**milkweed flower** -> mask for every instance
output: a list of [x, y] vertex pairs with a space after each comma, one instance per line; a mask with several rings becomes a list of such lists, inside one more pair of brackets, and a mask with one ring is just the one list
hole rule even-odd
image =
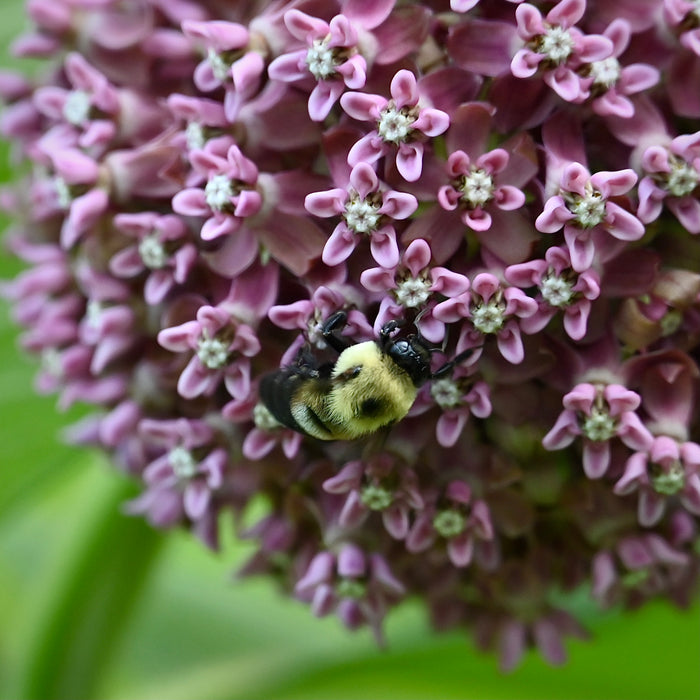
[[[252, 3], [32, 0], [26, 8], [33, 27], [13, 43], [12, 52], [46, 64], [33, 78], [0, 71], [0, 133], [9, 143], [18, 182], [0, 191], [0, 206], [11, 218], [6, 247], [26, 268], [0, 288], [21, 331], [19, 348], [39, 359], [35, 390], [56, 395], [59, 409], [83, 403], [93, 411], [66, 432], [71, 442], [104, 450], [142, 489], [125, 508], [160, 528], [185, 528], [214, 550], [222, 523], [232, 523], [255, 551], [240, 573], [269, 576], [319, 616], [334, 614], [349, 628], [368, 626], [381, 643], [385, 617], [408, 598], [421, 601], [437, 629], [464, 628], [509, 671], [532, 646], [552, 665], [566, 659], [566, 637], [585, 637], [576, 601], [587, 592], [599, 606], [629, 609], [663, 598], [684, 606], [697, 596], [700, 577], [700, 280], [697, 245], [700, 223], [700, 99], [687, 80], [700, 74], [697, 3], [675, 0], [642, 3], [558, 2], [291, 0]], [[294, 408], [312, 420], [366, 377], [376, 338], [383, 370], [407, 384], [410, 403], [402, 420], [351, 441], [321, 441], [295, 429]], [[367, 355], [336, 378], [332, 373], [340, 351], [363, 341]], [[410, 349], [421, 370], [411, 383], [396, 356]]]

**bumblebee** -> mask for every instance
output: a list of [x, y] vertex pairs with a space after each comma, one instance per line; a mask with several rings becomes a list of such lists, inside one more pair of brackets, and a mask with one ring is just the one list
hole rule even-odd
[[339, 311], [328, 318], [321, 328], [323, 340], [339, 355], [336, 362], [320, 363], [307, 345], [301, 349], [294, 363], [262, 378], [260, 386], [260, 399], [277, 421], [286, 427], [321, 440], [354, 440], [396, 423], [406, 416], [414, 402], [419, 388], [429, 380], [443, 376], [472, 351], [466, 351], [433, 373], [430, 367], [431, 349], [418, 334], [395, 339], [391, 336], [400, 325], [399, 321], [390, 321], [383, 326], [377, 339], [353, 344], [337, 333], [347, 324], [347, 313]]

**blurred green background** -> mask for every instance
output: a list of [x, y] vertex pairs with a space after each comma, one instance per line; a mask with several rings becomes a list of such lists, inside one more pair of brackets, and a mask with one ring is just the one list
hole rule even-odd
[[[570, 659], [566, 667], [551, 669], [532, 652], [517, 671], [505, 677], [498, 672], [496, 659], [477, 652], [463, 634], [433, 635], [418, 603], [410, 603], [388, 619], [388, 651], [378, 651], [369, 632], [348, 633], [336, 619], [315, 620], [302, 604], [279, 597], [272, 584], [262, 580], [232, 582], [231, 571], [251, 550], [229, 537], [219, 555], [212, 554], [186, 533], [161, 534], [120, 512], [121, 503], [136, 492], [135, 486], [114, 470], [97, 454], [68, 447], [60, 443], [60, 428], [79, 417], [80, 410], [58, 415], [53, 398], [34, 396], [32, 386], [35, 364], [17, 349], [17, 334], [6, 304], [0, 304], [0, 700], [124, 700], [307, 699], [320, 698], [432, 700], [512, 698], [558, 700], [689, 700], [700, 698], [700, 605], [683, 613], [661, 602], [633, 615], [593, 615], [586, 620], [594, 641], [568, 643]], [[4, 0], [0, 30], [1, 66], [18, 65], [6, 55], [10, 39], [25, 26], [21, 2]], [[10, 278], [20, 267], [4, 253], [0, 255], [0, 278]], [[2, 181], [12, 178], [5, 144], [0, 153]]]

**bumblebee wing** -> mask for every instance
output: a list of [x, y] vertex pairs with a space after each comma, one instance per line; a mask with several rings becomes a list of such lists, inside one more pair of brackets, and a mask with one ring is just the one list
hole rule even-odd
[[262, 377], [259, 390], [262, 401], [270, 412], [279, 423], [296, 431], [305, 432], [293, 417], [291, 410], [291, 405], [295, 395], [302, 384], [310, 379], [304, 377], [295, 367], [287, 367]]
[[334, 439], [331, 433], [327, 428], [318, 413], [323, 414], [325, 398], [331, 387], [330, 377], [332, 368], [331, 364], [318, 365], [311, 356], [305, 356], [295, 364], [285, 367], [262, 378], [260, 385], [260, 398], [277, 421], [290, 429], [324, 440]]

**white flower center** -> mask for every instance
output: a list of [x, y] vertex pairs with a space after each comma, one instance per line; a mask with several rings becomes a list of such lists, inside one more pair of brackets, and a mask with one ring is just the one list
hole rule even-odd
[[590, 415], [585, 416], [582, 422], [581, 428], [585, 437], [593, 441], [603, 442], [612, 438], [616, 433], [616, 421], [610, 415], [606, 409], [595, 406], [591, 410]]
[[387, 489], [379, 485], [369, 484], [362, 489], [360, 498], [363, 504], [371, 510], [383, 510], [393, 503], [393, 493]]
[[91, 107], [91, 95], [83, 90], [75, 90], [68, 93], [63, 109], [63, 115], [68, 122], [74, 125], [79, 126], [85, 123], [88, 119]]
[[497, 333], [503, 326], [505, 320], [504, 313], [504, 306], [498, 299], [494, 298], [487, 303], [473, 306], [471, 313], [472, 323], [477, 330], [484, 334], [490, 334]]
[[163, 245], [154, 232], [145, 236], [139, 243], [138, 250], [140, 256], [143, 262], [146, 267], [153, 270], [160, 269], [166, 266], [169, 257]]
[[196, 475], [197, 471], [197, 464], [191, 452], [182, 446], [178, 446], [170, 450], [168, 454], [168, 461], [176, 477], [184, 480], [189, 479]]
[[573, 195], [568, 204], [568, 208], [574, 215], [577, 223], [584, 228], [592, 228], [598, 225], [604, 220], [606, 213], [606, 201], [598, 191], [591, 189], [582, 197], [577, 195]]
[[450, 409], [461, 405], [461, 399], [462, 393], [457, 384], [452, 378], [446, 378], [438, 379], [433, 381], [430, 386], [430, 391], [433, 398], [438, 405], [443, 409]]
[[433, 526], [438, 533], [445, 538], [455, 537], [463, 532], [466, 526], [466, 517], [461, 513], [454, 509], [447, 509], [436, 514], [433, 520]]
[[463, 182], [460, 187], [462, 194], [460, 198], [473, 208], [482, 206], [488, 202], [493, 198], [494, 186], [494, 182], [493, 178], [489, 173], [482, 169], [473, 169], [469, 174], [465, 176]]
[[544, 299], [550, 306], [557, 307], [567, 307], [571, 302], [574, 294], [573, 289], [573, 283], [565, 278], [557, 276], [551, 271], [548, 275], [543, 278], [540, 287], [541, 292]]
[[422, 277], [409, 277], [399, 282], [395, 291], [395, 297], [399, 304], [408, 308], [414, 308], [424, 305], [430, 296], [432, 283], [429, 280]]
[[678, 197], [683, 197], [693, 192], [697, 185], [700, 179], [700, 175], [696, 169], [685, 161], [677, 160], [671, 164], [671, 171], [667, 176], [667, 181], [666, 188], [671, 195]]
[[266, 406], [261, 403], [257, 403], [253, 410], [253, 420], [256, 428], [265, 431], [271, 431], [282, 426], [274, 417]]
[[223, 174], [218, 174], [210, 178], [205, 188], [205, 199], [208, 206], [213, 210], [223, 211], [231, 203], [231, 198], [233, 195], [233, 188], [232, 183], [229, 177]]
[[682, 325], [684, 318], [684, 313], [679, 309], [668, 308], [670, 309], [663, 315], [659, 321], [663, 336], [667, 337], [675, 333]]
[[620, 78], [621, 74], [621, 67], [619, 61], [612, 56], [605, 59], [591, 63], [589, 66], [589, 73], [593, 80], [595, 85], [601, 86], [607, 89], [616, 84]]
[[683, 466], [680, 461], [674, 460], [666, 470], [662, 465], [650, 464], [651, 478], [651, 482], [655, 491], [664, 495], [674, 495], [683, 489], [685, 485], [685, 472]]
[[69, 186], [63, 178], [59, 176], [54, 177], [52, 182], [54, 190], [56, 194], [57, 202], [61, 209], [66, 210], [70, 208], [73, 198]]
[[575, 45], [573, 38], [569, 31], [559, 26], [552, 26], [547, 29], [544, 34], [539, 37], [538, 53], [545, 55], [552, 64], [559, 65], [565, 62], [572, 53]]
[[345, 206], [345, 210], [344, 217], [348, 227], [357, 233], [367, 234], [376, 230], [380, 219], [382, 215], [379, 212], [380, 204], [371, 202], [365, 199], [361, 199], [356, 196], [350, 198]]
[[231, 67], [224, 59], [224, 58], [213, 49], [209, 48], [207, 56], [207, 60], [209, 63], [215, 78], [221, 83], [225, 82], [229, 75]]
[[378, 124], [377, 129], [379, 136], [386, 142], [397, 144], [405, 141], [413, 130], [412, 125], [417, 118], [407, 111], [397, 109], [391, 102], [390, 104], [382, 110]]
[[199, 338], [196, 352], [197, 356], [203, 365], [210, 369], [219, 369], [227, 364], [229, 357], [229, 347], [227, 343], [217, 338], [210, 338], [203, 335]]
[[312, 75], [318, 80], [328, 79], [336, 74], [336, 64], [334, 51], [327, 46], [327, 41], [320, 39], [316, 39], [308, 50], [306, 57], [306, 63]]
[[365, 595], [366, 587], [362, 582], [355, 579], [345, 578], [338, 582], [336, 589], [336, 593], [338, 597], [343, 598], [360, 599]]
[[186, 137], [186, 142], [188, 150], [202, 149], [206, 142], [203, 126], [197, 122], [188, 122], [185, 133]]

